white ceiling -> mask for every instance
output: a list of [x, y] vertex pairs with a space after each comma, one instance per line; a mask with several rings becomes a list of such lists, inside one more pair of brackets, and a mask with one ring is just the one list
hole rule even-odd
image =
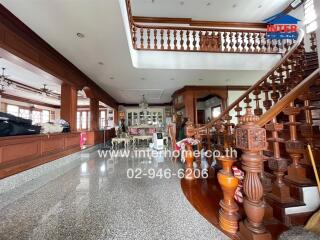
[[192, 18], [195, 20], [228, 21], [245, 22], [260, 22], [269, 17], [285, 9], [293, 0], [132, 0], [132, 10], [134, 16], [163, 17], [169, 17]]
[[[103, 88], [119, 102], [132, 103], [139, 102], [143, 93], [147, 94], [147, 100], [151, 103], [162, 103], [171, 101], [171, 96], [174, 91], [186, 85], [226, 85], [226, 81], [230, 85], [249, 85], [255, 82], [263, 75], [264, 71], [230, 71], [214, 70], [136, 69], [132, 65], [129, 49], [119, 5], [119, 0], [79, 0], [75, 1], [57, 0], [0, 0], [0, 2], [40, 36]], [[176, 18], [181, 14], [180, 5], [174, 5], [170, 6], [175, 10]], [[269, 1], [269, 5], [284, 5], [284, 1]], [[77, 32], [83, 33], [85, 38], [80, 39], [75, 36]], [[233, 19], [239, 21], [239, 8]], [[266, 1], [257, 1], [249, 0], [249, 5]], [[193, 2], [205, 2], [185, 0], [185, 4]], [[160, 0], [167, 3], [177, 1], [169, 0]], [[224, 1], [226, 7], [231, 1]], [[147, 93], [155, 93], [150, 97]], [[195, 12], [200, 11], [194, 6]], [[218, 11], [224, 12], [224, 7]], [[103, 65], [97, 64], [103, 61]], [[219, 4], [220, 8], [225, 5]], [[187, 15], [183, 17], [194, 17]], [[247, 15], [251, 17], [252, 13]], [[138, 2], [145, 2], [136, 0]]]

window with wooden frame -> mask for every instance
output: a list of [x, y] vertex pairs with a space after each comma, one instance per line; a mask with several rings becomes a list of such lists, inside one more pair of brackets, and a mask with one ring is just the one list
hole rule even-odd
[[90, 111], [88, 110], [79, 110], [81, 111], [77, 111], [77, 129], [80, 130], [89, 130], [90, 128]]

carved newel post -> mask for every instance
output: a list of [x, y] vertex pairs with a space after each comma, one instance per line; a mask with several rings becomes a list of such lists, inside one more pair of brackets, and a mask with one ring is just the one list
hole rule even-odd
[[[186, 149], [184, 153], [185, 161], [185, 179], [189, 180], [193, 180], [195, 178], [194, 175], [193, 163], [194, 159], [193, 148], [191, 144], [189, 143], [185, 143]], [[191, 138], [194, 137], [195, 133], [195, 131], [193, 123], [189, 120], [188, 120], [186, 124], [185, 130], [185, 134], [187, 138]]]
[[217, 175], [219, 183], [222, 189], [223, 193], [223, 199], [219, 202], [220, 207], [219, 214], [219, 224], [223, 230], [233, 234], [237, 233], [238, 227], [238, 223], [239, 217], [238, 212], [239, 208], [234, 200], [235, 191], [238, 185], [239, 180], [234, 176], [232, 170], [232, 166], [236, 161], [236, 159], [228, 156], [222, 156], [217, 158], [221, 162], [222, 168]]
[[247, 217], [243, 222], [240, 222], [240, 233], [244, 239], [253, 240], [267, 240], [272, 239], [270, 233], [265, 228], [262, 222], [265, 212], [265, 204], [263, 200], [263, 187], [259, 175], [262, 171], [263, 157], [261, 151], [267, 148], [266, 135], [266, 130], [255, 124], [259, 119], [259, 117], [252, 114], [251, 107], [246, 108], [246, 114], [240, 118], [242, 123], [236, 130], [236, 147], [243, 150], [243, 153], [241, 157], [242, 161], [242, 169], [246, 172], [243, 184], [243, 189], [245, 194], [243, 206]]

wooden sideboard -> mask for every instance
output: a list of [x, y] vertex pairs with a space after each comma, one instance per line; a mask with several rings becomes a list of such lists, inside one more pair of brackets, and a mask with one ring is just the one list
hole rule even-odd
[[0, 137], [0, 179], [7, 177], [34, 167], [60, 158], [78, 151], [80, 151], [80, 133], [76, 132], [77, 133], [63, 133], [44, 135], [45, 134], [34, 135], [30, 135], [7, 137]]

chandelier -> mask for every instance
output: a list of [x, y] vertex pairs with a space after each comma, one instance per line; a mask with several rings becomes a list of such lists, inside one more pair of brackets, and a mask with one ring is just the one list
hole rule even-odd
[[0, 94], [4, 92], [5, 90], [5, 88], [9, 87], [12, 83], [13, 82], [9, 79], [7, 77], [4, 73], [5, 72], [5, 68], [2, 68], [2, 75], [0, 77]]
[[143, 109], [147, 109], [149, 105], [148, 104], [144, 95], [142, 95], [142, 99], [139, 105], [140, 108]]

